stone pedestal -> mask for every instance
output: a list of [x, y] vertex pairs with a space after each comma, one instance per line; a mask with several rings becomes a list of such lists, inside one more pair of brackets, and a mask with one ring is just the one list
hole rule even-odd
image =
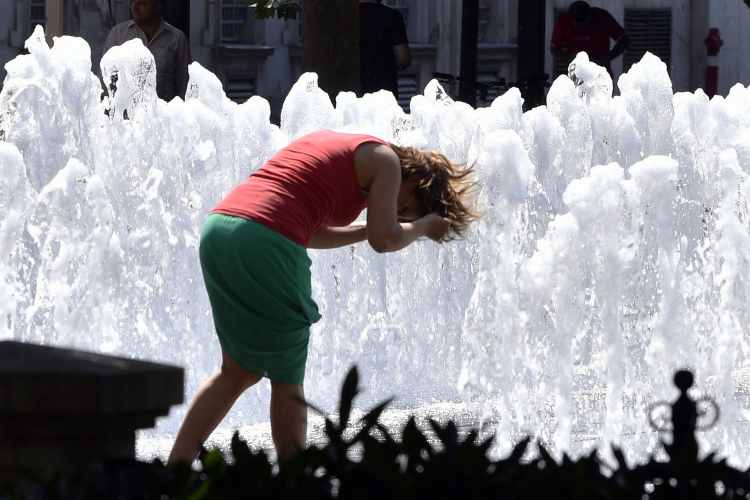
[[84, 467], [101, 458], [135, 458], [135, 430], [154, 426], [156, 417], [167, 415], [171, 405], [183, 403], [184, 369], [177, 367], [74, 350], [8, 341], [0, 343], [0, 473], [13, 475], [21, 469], [28, 469], [45, 476], [58, 469], [67, 470]]

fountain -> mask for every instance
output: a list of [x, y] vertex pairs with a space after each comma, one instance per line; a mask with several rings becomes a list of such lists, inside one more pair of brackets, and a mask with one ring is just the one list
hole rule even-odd
[[[719, 423], [698, 437], [702, 452], [715, 448], [737, 467], [749, 467], [747, 422], [750, 387], [750, 204], [750, 90], [737, 84], [726, 97], [709, 98], [701, 91], [674, 94], [665, 65], [649, 53], [618, 80], [619, 95], [612, 98], [612, 82], [607, 73], [580, 54], [571, 67], [571, 78], [559, 77], [548, 92], [547, 105], [522, 113], [520, 93], [512, 89], [481, 110], [451, 100], [434, 80], [411, 102], [411, 115], [404, 114], [390, 94], [339, 95], [334, 109], [312, 73], [301, 76], [284, 103], [280, 128], [270, 123], [269, 103], [257, 96], [238, 106], [225, 97], [218, 79], [197, 63], [191, 64], [188, 98], [167, 103], [156, 98], [153, 60], [138, 40], [110, 50], [100, 65], [109, 93], [102, 101], [100, 81], [91, 73], [90, 48], [79, 38], [59, 37], [50, 49], [39, 27], [27, 42], [28, 53], [10, 62], [0, 102], [0, 338], [73, 347], [186, 366], [186, 401], [219, 363], [219, 351], [196, 257], [200, 229], [210, 209], [232, 188], [293, 138], [326, 127], [369, 133], [396, 143], [439, 150], [454, 160], [475, 166], [482, 189], [478, 202], [484, 216], [465, 239], [443, 245], [421, 242], [395, 254], [378, 255], [365, 244], [333, 251], [312, 251], [314, 294], [324, 318], [312, 330], [306, 393], [320, 408], [334, 408], [341, 379], [353, 362], [360, 366], [364, 407], [395, 394], [400, 411], [467, 402], [476, 419], [489, 421], [499, 434], [495, 454], [505, 454], [522, 435], [531, 434], [549, 444], [554, 453], [581, 454], [610, 441], [622, 445], [629, 460], [642, 463], [654, 450], [658, 437], [648, 424], [647, 410], [654, 401], [676, 399], [670, 375], [686, 366], [695, 373], [694, 393], [713, 397], [722, 410]], [[267, 421], [268, 384], [261, 384], [242, 398], [221, 426], [226, 429], [257, 426]], [[155, 435], [170, 438], [184, 415], [184, 407], [159, 423]]]

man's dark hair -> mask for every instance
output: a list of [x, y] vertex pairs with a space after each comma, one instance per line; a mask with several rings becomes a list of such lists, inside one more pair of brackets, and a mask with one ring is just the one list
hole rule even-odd
[[571, 19], [577, 23], [584, 24], [590, 20], [591, 16], [591, 8], [589, 4], [584, 1], [580, 0], [572, 3], [569, 8], [568, 12]]

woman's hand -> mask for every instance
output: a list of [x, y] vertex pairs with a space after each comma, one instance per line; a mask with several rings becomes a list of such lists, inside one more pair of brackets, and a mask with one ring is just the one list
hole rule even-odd
[[[424, 209], [415, 210], [409, 207], [417, 202], [413, 194], [414, 187], [404, 183], [400, 160], [390, 147], [374, 143], [360, 146], [355, 152], [355, 166], [360, 187], [368, 192], [368, 203], [366, 237], [371, 247], [378, 253], [391, 252], [404, 248], [424, 236], [439, 243], [446, 237], [451, 226], [451, 221], [434, 214], [419, 217], [424, 213]], [[399, 201], [399, 195], [401, 191], [405, 191]]]
[[440, 242], [444, 239], [450, 230], [451, 226], [451, 221], [438, 215], [438, 214], [433, 213], [427, 215], [416, 221], [414, 224], [424, 224], [424, 235], [433, 241]]

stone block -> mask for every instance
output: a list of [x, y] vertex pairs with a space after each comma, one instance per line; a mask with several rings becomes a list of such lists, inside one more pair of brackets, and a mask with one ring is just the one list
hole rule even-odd
[[154, 426], [156, 417], [167, 415], [171, 406], [182, 403], [184, 392], [184, 370], [178, 367], [63, 348], [7, 341], [0, 343], [0, 472], [12, 475], [24, 468], [45, 476], [58, 469], [67, 470], [83, 467], [103, 458], [135, 458], [135, 430]]

